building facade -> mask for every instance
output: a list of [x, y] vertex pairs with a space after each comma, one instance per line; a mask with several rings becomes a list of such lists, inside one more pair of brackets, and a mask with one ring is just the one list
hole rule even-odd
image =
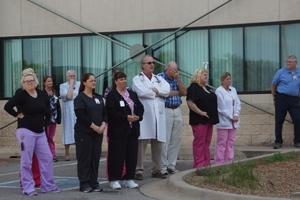
[[[154, 0], [150, 1], [142, 0], [111, 1], [103, 0], [0, 0], [0, 64], [0, 69], [3, 82], [0, 86], [0, 96], [2, 105], [13, 95], [15, 90], [20, 86], [21, 71], [29, 66], [39, 74], [40, 83], [44, 75], [52, 75], [57, 90], [59, 84], [66, 81], [65, 72], [70, 69], [74, 69], [78, 73], [78, 80], [83, 72], [92, 72], [97, 76], [97, 92], [102, 94], [107, 85], [111, 85], [111, 67], [123, 67], [128, 77], [128, 85], [131, 86], [131, 78], [140, 72], [140, 64], [137, 60], [129, 57], [146, 48], [144, 52], [153, 56], [157, 62], [155, 66], [155, 72], [160, 72], [164, 69], [164, 65], [171, 60], [175, 60], [179, 65], [185, 84], [189, 86], [189, 78], [197, 68], [204, 67], [206, 62], [209, 70], [209, 84], [214, 87], [218, 87], [220, 83], [219, 77], [222, 72], [227, 71], [232, 74], [232, 84], [237, 90], [242, 100], [267, 111], [273, 111], [270, 89], [270, 83], [276, 71], [284, 66], [286, 57], [291, 54], [300, 57], [300, 6], [298, 0], [189, 0], [185, 1], [177, 0]], [[241, 141], [239, 145], [272, 145], [274, 134], [274, 121], [272, 115], [242, 104], [242, 125], [236, 139]], [[15, 127], [14, 125], [1, 130], [1, 139], [6, 138], [0, 142], [0, 146], [9, 148], [17, 144], [12, 138]], [[14, 120], [1, 111], [1, 127]], [[288, 133], [286, 142], [291, 143], [292, 133]], [[252, 140], [251, 134], [246, 131], [248, 125], [251, 132], [255, 132]], [[185, 134], [189, 135], [189, 128], [186, 122]], [[258, 128], [254, 128], [254, 123], [261, 123]], [[286, 123], [286, 130], [290, 129], [291, 125]], [[137, 51], [133, 46], [140, 47]], [[255, 115], [264, 115], [259, 117]]]

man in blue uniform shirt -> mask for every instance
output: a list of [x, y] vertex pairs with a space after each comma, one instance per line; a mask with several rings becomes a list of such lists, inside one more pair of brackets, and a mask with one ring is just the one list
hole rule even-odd
[[273, 79], [271, 86], [271, 92], [274, 100], [275, 110], [275, 141], [274, 150], [282, 147], [283, 140], [282, 137], [282, 125], [285, 119], [287, 112], [288, 111], [292, 119], [294, 126], [294, 145], [296, 148], [300, 148], [300, 111], [299, 102], [300, 80], [300, 69], [296, 68], [297, 62], [297, 57], [293, 55], [287, 57], [286, 63], [286, 67], [282, 68], [283, 69], [278, 70]]

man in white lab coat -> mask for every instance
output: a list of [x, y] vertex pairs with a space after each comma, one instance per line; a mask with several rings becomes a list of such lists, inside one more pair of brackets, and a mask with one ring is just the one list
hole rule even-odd
[[161, 77], [153, 74], [154, 68], [155, 63], [153, 57], [149, 55], [145, 55], [141, 60], [142, 72], [138, 75], [133, 78], [132, 88], [137, 94], [140, 100], [144, 107], [144, 114], [143, 119], [140, 123], [140, 135], [138, 143], [138, 155], [135, 178], [137, 180], [143, 180], [143, 164], [145, 151], [150, 138], [151, 141], [152, 167], [152, 177], [159, 178], [166, 178], [166, 176], [161, 173], [161, 163], [162, 147], [164, 142], [166, 142], [166, 128], [165, 107], [165, 103], [163, 97], [168, 97], [170, 90], [170, 85]]

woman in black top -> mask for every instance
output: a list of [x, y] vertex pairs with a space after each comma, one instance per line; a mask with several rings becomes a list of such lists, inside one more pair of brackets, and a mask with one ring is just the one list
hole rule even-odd
[[107, 116], [103, 100], [101, 96], [95, 93], [95, 89], [96, 83], [94, 75], [90, 73], [86, 73], [82, 75], [79, 90], [79, 94], [74, 100], [74, 105], [75, 113], [77, 118], [74, 129], [75, 129], [75, 138], [77, 162], [77, 170], [78, 176], [80, 183], [80, 191], [87, 193], [92, 191], [99, 192], [103, 190], [100, 186], [97, 180], [98, 176], [99, 161], [100, 159], [102, 146], [103, 134], [106, 124], [107, 120]]
[[189, 117], [189, 124], [191, 125], [194, 137], [193, 144], [193, 150], [194, 162], [193, 167], [198, 168], [210, 165], [210, 153], [209, 148], [211, 141], [213, 129], [213, 125], [219, 122], [218, 116], [217, 103], [217, 97], [210, 87], [206, 85], [208, 75], [208, 71], [206, 69], [199, 68], [195, 72], [191, 79], [191, 84], [187, 90], [187, 104], [190, 110]]
[[55, 144], [53, 139], [56, 131], [56, 124], [60, 124], [61, 122], [61, 109], [59, 100], [57, 96], [56, 97], [56, 92], [53, 88], [53, 82], [51, 76], [47, 75], [43, 77], [44, 90], [43, 90], [47, 98], [49, 98], [50, 119], [50, 123], [46, 128], [46, 133], [50, 150], [53, 156], [53, 161], [56, 162], [58, 161], [57, 156], [56, 158]]
[[[4, 109], [11, 115], [18, 118], [18, 123], [16, 135], [21, 148], [21, 162], [20, 162], [22, 186], [23, 194], [34, 196], [37, 195], [34, 186], [35, 184], [32, 176], [31, 167], [33, 153], [35, 153], [38, 159], [41, 176], [41, 192], [60, 192], [60, 189], [54, 184], [53, 173], [53, 164], [52, 155], [48, 146], [44, 128], [46, 124], [44, 120], [49, 118], [49, 113], [48, 106], [49, 102], [42, 91], [36, 89], [37, 85], [36, 75], [31, 74], [22, 75], [22, 86], [23, 90], [18, 92], [5, 104]], [[14, 110], [15, 105], [21, 112], [19, 113]]]
[[[113, 189], [120, 189], [121, 187], [118, 180], [124, 179], [123, 186], [131, 188], [137, 188], [138, 184], [133, 181], [134, 177], [137, 160], [138, 142], [138, 138], [140, 134], [140, 125], [139, 123], [143, 118], [144, 109], [142, 104], [139, 100], [137, 95], [134, 91], [126, 89], [126, 75], [122, 72], [118, 72], [114, 74], [114, 80], [112, 90], [108, 94], [106, 100], [106, 107], [108, 115], [108, 125], [109, 123], [108, 134], [109, 139], [108, 148], [109, 155], [108, 158], [108, 174], [110, 182], [110, 187]], [[124, 161], [126, 166], [126, 173], [122, 176]]]

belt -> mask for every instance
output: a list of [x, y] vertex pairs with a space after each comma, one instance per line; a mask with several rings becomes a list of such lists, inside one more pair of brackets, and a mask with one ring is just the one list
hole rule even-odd
[[279, 94], [289, 97], [291, 97], [294, 98], [299, 96], [293, 96], [282, 93], [277, 92], [277, 94]]
[[179, 105], [175, 106], [164, 106], [167, 108], [172, 109], [176, 109], [181, 106]]

